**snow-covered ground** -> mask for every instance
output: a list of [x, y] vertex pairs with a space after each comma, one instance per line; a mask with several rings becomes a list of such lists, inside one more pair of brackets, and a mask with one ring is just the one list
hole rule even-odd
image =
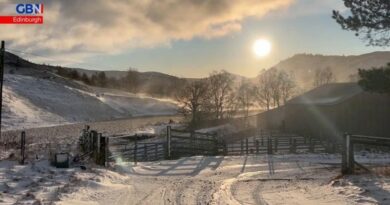
[[[56, 204], [209, 204], [376, 204], [387, 204], [390, 200], [390, 179], [388, 175], [363, 174], [344, 177], [339, 177], [340, 167], [340, 159], [339, 155], [317, 154], [301, 154], [297, 155], [273, 155], [225, 157], [221, 156], [213, 157], [205, 157], [199, 156], [182, 158], [177, 160], [138, 163], [136, 166], [130, 163], [124, 163], [115, 165], [110, 169], [88, 167], [85, 171], [78, 168], [64, 169], [56, 169], [48, 166], [46, 160], [27, 165], [18, 165], [11, 161], [0, 161], [0, 186], [1, 192], [0, 199], [2, 204], [25, 203], [39, 203], [48, 204], [52, 202]], [[358, 156], [358, 162], [385, 165], [389, 165], [390, 159], [388, 154], [375, 154]]]
[[71, 123], [106, 120], [136, 116], [165, 115], [175, 114], [177, 111], [177, 105], [172, 101], [164, 99], [158, 99], [110, 89], [103, 89], [85, 86], [85, 90], [67, 85], [60, 81], [51, 79], [44, 79], [30, 76], [10, 74], [6, 74], [4, 82], [2, 129], [7, 130], [22, 129], [34, 127], [40, 127]]

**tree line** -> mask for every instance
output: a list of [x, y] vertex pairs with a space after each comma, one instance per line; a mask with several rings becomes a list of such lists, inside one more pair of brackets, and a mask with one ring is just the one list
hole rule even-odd
[[74, 69], [65, 68], [58, 66], [56, 68], [56, 73], [61, 76], [67, 78], [74, 80], [80, 81], [88, 85], [102, 87], [119, 89], [135, 93], [139, 91], [138, 89], [140, 84], [139, 73], [134, 69], [130, 68], [124, 77], [117, 78], [113, 77], [108, 77], [104, 71], [96, 72], [91, 75], [90, 76], [83, 72], [79, 72], [78, 70]]
[[233, 75], [225, 71], [214, 71], [206, 78], [200, 80], [189, 82], [179, 91], [176, 98], [180, 106], [180, 111], [188, 120], [190, 128], [196, 128], [203, 120], [219, 120], [232, 118], [239, 112], [243, 112], [245, 117], [249, 116], [250, 110], [254, 109], [265, 108], [268, 110], [274, 107], [278, 107], [283, 104], [294, 95], [296, 85], [293, 74], [274, 68], [273, 68], [266, 71], [261, 72], [258, 79], [253, 81], [246, 79], [241, 80], [239, 83], [235, 82]]

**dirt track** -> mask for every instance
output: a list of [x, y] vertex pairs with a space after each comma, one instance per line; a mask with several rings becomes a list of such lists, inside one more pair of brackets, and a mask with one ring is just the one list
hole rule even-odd
[[[311, 163], [307, 160], [320, 161], [338, 159], [332, 156], [312, 155], [273, 156], [261, 155], [263, 156], [231, 157], [191, 157], [175, 160], [139, 163], [136, 167], [131, 164], [118, 164], [115, 168], [127, 178], [115, 181], [117, 189], [113, 189], [111, 185], [106, 183], [100, 183], [97, 190], [95, 186], [87, 187], [82, 187], [82, 194], [75, 192], [62, 198], [63, 204], [70, 204], [79, 201], [92, 201], [101, 204], [162, 204], [166, 205], [197, 204], [213, 204], [217, 205], [234, 204], [274, 204], [270, 202], [278, 204], [313, 204], [317, 202], [324, 204], [348, 204], [347, 200], [333, 192], [331, 187], [326, 185], [332, 177], [338, 173], [338, 169], [327, 165]], [[107, 195], [116, 197], [108, 198]], [[273, 164], [273, 168], [268, 167]]]

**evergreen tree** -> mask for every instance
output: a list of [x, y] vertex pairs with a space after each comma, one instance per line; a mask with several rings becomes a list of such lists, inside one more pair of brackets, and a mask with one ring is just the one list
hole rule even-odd
[[102, 87], [106, 87], [107, 85], [107, 79], [106, 75], [104, 71], [100, 72], [99, 71], [98, 77], [97, 75], [98, 85]]
[[69, 74], [68, 70], [60, 66], [57, 66], [56, 68], [57, 70], [57, 74], [63, 77], [68, 77], [69, 75]]
[[385, 93], [390, 94], [390, 62], [387, 66], [378, 68], [373, 68], [369, 70], [367, 70], [359, 69], [359, 73], [360, 79], [358, 83], [364, 89], [368, 91], [380, 93]]
[[68, 77], [74, 80], [79, 80], [80, 79], [80, 75], [78, 71], [74, 69], [69, 73], [69, 76]]
[[136, 93], [138, 91], [139, 81], [139, 75], [138, 71], [135, 70], [130, 68], [127, 73], [123, 80], [124, 85], [126, 90]]
[[91, 82], [88, 76], [84, 73], [83, 74], [81, 78], [81, 81], [88, 85], [92, 84], [91, 83]]
[[340, 24], [343, 29], [347, 30], [354, 31], [357, 36], [361, 34], [365, 35], [363, 38], [368, 41], [368, 45], [379, 46], [390, 46], [390, 0], [344, 0], [344, 4], [350, 11], [350, 16], [346, 17], [343, 16], [340, 11], [333, 11], [333, 18]]
[[92, 86], [98, 85], [98, 78], [96, 73], [91, 76], [90, 85], [94, 85]]

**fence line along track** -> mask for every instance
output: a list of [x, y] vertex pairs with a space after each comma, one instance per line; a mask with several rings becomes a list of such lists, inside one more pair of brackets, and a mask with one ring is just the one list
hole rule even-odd
[[[153, 161], [167, 159], [174, 159], [187, 156], [203, 155], [205, 156], [228, 155], [241, 155], [262, 154], [312, 152], [324, 152], [330, 150], [328, 144], [318, 139], [305, 137], [274, 131], [248, 130], [227, 136], [218, 136], [215, 134], [185, 131], [173, 129], [169, 126], [167, 128], [166, 136], [162, 138], [150, 135], [135, 134], [131, 135], [107, 135], [90, 129], [87, 125], [83, 130], [79, 140], [80, 156], [87, 156], [94, 159], [97, 164], [106, 165], [110, 162], [117, 161]], [[335, 152], [337, 146], [333, 146]]]
[[168, 126], [165, 138], [141, 139], [134, 136], [118, 143], [110, 139], [109, 149], [110, 151], [110, 161], [151, 161], [166, 159], [173, 159], [188, 156], [202, 155], [206, 156], [227, 155], [240, 155], [286, 153], [313, 152], [323, 152], [332, 150], [335, 151], [335, 146], [331, 149], [327, 148], [323, 141], [313, 138], [304, 137], [296, 135], [277, 132], [266, 131], [254, 132], [253, 130], [247, 131], [243, 138], [238, 132], [234, 138], [228, 136], [225, 138], [216, 136], [215, 134], [195, 132], [191, 132], [180, 130], [172, 129]]

